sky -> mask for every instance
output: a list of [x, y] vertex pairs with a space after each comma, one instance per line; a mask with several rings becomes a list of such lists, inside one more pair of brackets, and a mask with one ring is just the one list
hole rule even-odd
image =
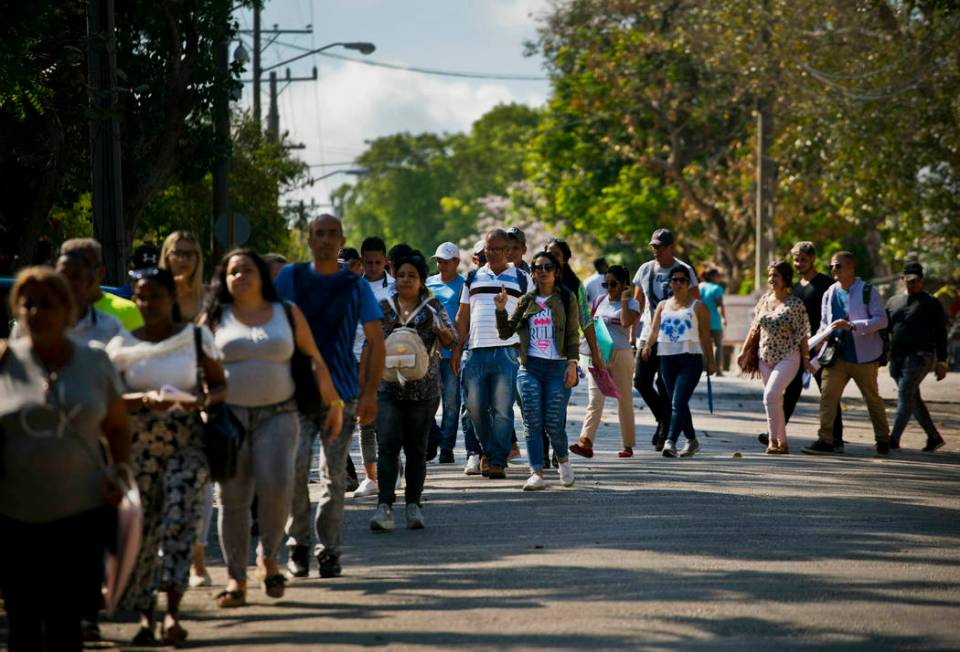
[[[262, 55], [263, 68], [295, 56], [303, 52], [285, 44], [311, 49], [333, 42], [366, 41], [376, 44], [376, 51], [369, 56], [336, 47], [328, 52], [385, 63], [462, 72], [544, 77], [541, 57], [524, 57], [524, 42], [536, 38], [537, 18], [549, 9], [548, 0], [268, 0], [261, 16], [261, 28], [302, 29], [312, 24], [313, 34], [280, 36]], [[518, 102], [536, 106], [544, 104], [550, 91], [547, 81], [512, 81], [434, 76], [374, 67], [312, 55], [289, 65], [292, 77], [310, 77], [313, 65], [318, 68], [318, 80], [283, 84], [285, 68], [278, 68], [280, 129], [288, 131], [290, 141], [306, 145], [294, 154], [310, 165], [313, 178], [337, 169], [349, 169], [354, 158], [365, 150], [364, 141], [399, 132], [463, 132], [486, 111], [500, 103]], [[328, 210], [329, 191], [352, 178], [343, 173], [282, 196], [281, 203], [303, 200]], [[268, 86], [266, 74], [260, 89], [264, 124], [268, 107]], [[244, 11], [236, 14], [241, 29], [253, 28], [252, 12]], [[252, 84], [245, 84], [240, 107], [252, 108]], [[246, 48], [252, 49], [251, 37], [245, 36]]]

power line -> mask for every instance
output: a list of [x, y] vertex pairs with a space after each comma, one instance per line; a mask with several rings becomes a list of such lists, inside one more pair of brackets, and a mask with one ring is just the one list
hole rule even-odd
[[[504, 80], [509, 81], [549, 81], [548, 77], [542, 76], [499, 73], [481, 73], [444, 70], [400, 65], [374, 61], [330, 53], [317, 53], [322, 56], [345, 61], [394, 70], [441, 76], [476, 79]], [[290, 43], [277, 41], [279, 44], [296, 49], [307, 51], [307, 48]]]

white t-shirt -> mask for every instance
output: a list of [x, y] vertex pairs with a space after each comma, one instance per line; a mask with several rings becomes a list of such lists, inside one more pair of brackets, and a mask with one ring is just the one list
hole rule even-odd
[[[365, 278], [361, 279], [367, 282], [373, 292], [376, 299], [377, 303], [386, 299], [393, 295], [395, 283], [395, 279], [386, 272], [384, 272], [384, 277], [376, 281], [371, 282]], [[359, 362], [366, 339], [362, 322], [357, 327], [353, 351], [356, 360]]]
[[[195, 393], [197, 388], [197, 366], [196, 351], [192, 325], [188, 324], [178, 333], [160, 342], [154, 343], [140, 340], [126, 331], [112, 339], [107, 345], [106, 350], [116, 370], [120, 372], [126, 388], [131, 391], [159, 390], [163, 385], [169, 385], [183, 391]], [[200, 326], [202, 350], [207, 357], [220, 361], [223, 356], [216, 344], [212, 332], [205, 326]]]
[[519, 345], [519, 337], [514, 335], [505, 340], [499, 338], [496, 323], [496, 310], [494, 298], [500, 291], [502, 286], [508, 293], [506, 312], [512, 314], [522, 293], [519, 275], [526, 277], [526, 289], [533, 288], [533, 281], [529, 274], [518, 269], [509, 262], [506, 269], [498, 275], [493, 273], [487, 264], [478, 269], [472, 282], [469, 286], [465, 284], [462, 291], [460, 303], [470, 305], [469, 348], [474, 349], [488, 347], [498, 347]]
[[[640, 266], [633, 279], [633, 284], [640, 289], [645, 298], [645, 302], [642, 317], [642, 328], [639, 332], [638, 341], [645, 341], [648, 336], [656, 305], [662, 300], [673, 295], [669, 287], [669, 278], [672, 271], [679, 267], [686, 269], [691, 280], [690, 288], [697, 287], [698, 283], [695, 271], [690, 265], [678, 259], [674, 259], [673, 266], [663, 268], [654, 260], [649, 261]], [[650, 295], [652, 289], [653, 300]]]
[[529, 343], [527, 355], [549, 360], [558, 360], [562, 359], [556, 345], [556, 333], [551, 309], [547, 305], [548, 296], [539, 296], [534, 300], [542, 310], [529, 318]]
[[[612, 340], [614, 350], [622, 350], [630, 348], [629, 328], [622, 325], [622, 304], [620, 300], [612, 302], [609, 299], [609, 294], [605, 294], [599, 301], [593, 315], [603, 319]], [[639, 303], [634, 299], [629, 299], [628, 308], [639, 314], [640, 310]]]
[[606, 292], [602, 286], [605, 277], [597, 272], [585, 280], [583, 284], [587, 297], [589, 305], [593, 305], [596, 300]]

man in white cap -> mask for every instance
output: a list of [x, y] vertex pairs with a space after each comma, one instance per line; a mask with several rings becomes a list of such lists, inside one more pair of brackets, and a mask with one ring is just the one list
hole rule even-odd
[[[439, 464], [451, 464], [455, 462], [453, 453], [456, 441], [461, 400], [459, 379], [450, 366], [452, 351], [448, 348], [443, 348], [441, 365], [442, 421], [438, 426], [435, 422], [431, 431], [426, 454], [427, 460], [431, 460], [436, 456], [438, 448], [440, 452]], [[436, 262], [438, 273], [428, 278], [426, 282], [427, 287], [446, 309], [452, 322], [456, 319], [460, 297], [465, 280], [458, 272], [460, 261], [460, 251], [458, 246], [451, 242], [444, 242], [438, 246], [433, 258]]]

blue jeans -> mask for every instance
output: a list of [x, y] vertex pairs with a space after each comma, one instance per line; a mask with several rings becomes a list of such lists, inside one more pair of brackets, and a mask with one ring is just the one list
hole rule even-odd
[[436, 442], [441, 451], [454, 451], [456, 444], [458, 422], [460, 417], [461, 401], [461, 382], [450, 367], [450, 360], [447, 358], [440, 361], [441, 396], [443, 409], [441, 423], [437, 424], [434, 418], [431, 428], [430, 442]]
[[938, 441], [941, 437], [934, 424], [920, 393], [920, 386], [924, 378], [933, 368], [934, 358], [932, 353], [913, 353], [903, 357], [891, 357], [889, 368], [891, 376], [898, 386], [898, 398], [896, 414], [890, 435], [892, 441], [899, 442], [911, 415], [915, 416], [930, 441]]
[[689, 401], [699, 381], [703, 368], [703, 358], [701, 354], [686, 353], [674, 355], [661, 355], [659, 359], [660, 363], [660, 374], [667, 388], [670, 405], [669, 440], [676, 444], [682, 431], [688, 441], [696, 440], [696, 436], [689, 407]]
[[566, 413], [571, 391], [563, 385], [568, 362], [564, 360], [550, 360], [534, 357], [528, 357], [525, 365], [520, 366], [517, 377], [517, 388], [521, 398], [521, 411], [526, 433], [526, 445], [529, 464], [532, 471], [539, 472], [543, 469], [544, 451], [543, 433], [546, 432], [560, 460], [565, 458], [568, 444], [566, 433]]
[[511, 434], [514, 422], [513, 406], [515, 398], [515, 389], [518, 366], [518, 350], [513, 346], [473, 348], [462, 373], [464, 377], [464, 399], [481, 446], [491, 466], [505, 467], [511, 446]]

